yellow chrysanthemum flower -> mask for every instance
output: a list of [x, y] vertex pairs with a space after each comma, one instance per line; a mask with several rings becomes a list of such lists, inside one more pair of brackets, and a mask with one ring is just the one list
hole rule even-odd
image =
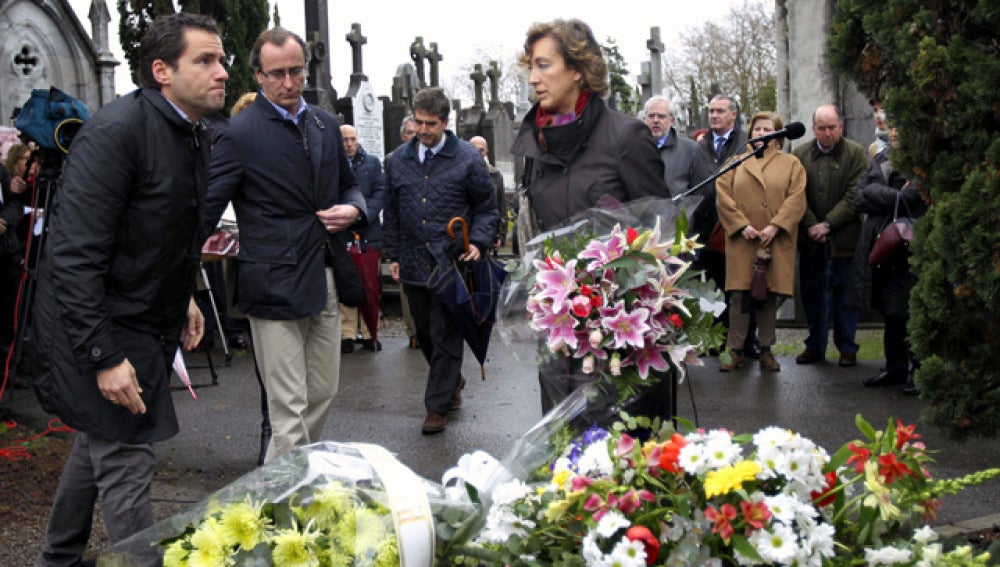
[[331, 482], [314, 493], [312, 502], [304, 507], [292, 507], [297, 519], [304, 523], [312, 522], [319, 530], [327, 530], [334, 529], [342, 516], [353, 512], [355, 505], [353, 497], [353, 490], [338, 482]]
[[193, 548], [188, 557], [188, 566], [193, 567], [227, 567], [234, 564], [231, 556], [232, 550], [223, 537], [219, 521], [214, 518], [207, 518], [191, 536], [190, 541]]
[[569, 470], [564, 468], [554, 473], [552, 480], [552, 483], [560, 490], [565, 490], [566, 482], [572, 477], [573, 473]]
[[571, 505], [571, 501], [568, 499], [558, 499], [552, 501], [545, 510], [545, 517], [547, 521], [554, 522], [566, 514]]
[[375, 567], [396, 567], [401, 564], [397, 539], [395, 535], [391, 535], [381, 541], [375, 559]]
[[391, 532], [392, 528], [386, 523], [392, 520], [369, 508], [359, 507], [355, 512], [356, 535], [355, 540], [355, 554], [361, 556], [374, 555], [380, 544]]
[[219, 521], [221, 532], [228, 546], [238, 546], [244, 550], [251, 550], [260, 543], [267, 541], [268, 533], [271, 523], [270, 518], [261, 517], [262, 504], [255, 504], [248, 495], [244, 502], [229, 505], [221, 509]]
[[741, 487], [744, 482], [754, 479], [761, 470], [760, 465], [755, 462], [744, 460], [735, 465], [708, 472], [704, 482], [705, 492], [707, 499], [717, 495], [724, 495]]
[[164, 567], [188, 567], [188, 557], [189, 551], [184, 546], [188, 539], [180, 539], [170, 544], [164, 551]]
[[311, 530], [308, 526], [303, 531], [293, 528], [278, 531], [272, 539], [273, 546], [272, 557], [274, 565], [280, 565], [284, 567], [319, 567], [320, 563], [317, 553], [317, 541], [319, 533]]

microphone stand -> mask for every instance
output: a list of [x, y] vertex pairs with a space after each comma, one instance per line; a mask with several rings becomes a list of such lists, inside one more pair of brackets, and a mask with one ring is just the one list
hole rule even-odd
[[[684, 192], [672, 197], [672, 201], [676, 203], [708, 184], [714, 181], [722, 175], [734, 169], [751, 157], [761, 154], [767, 146], [766, 144], [753, 151], [750, 151], [740, 155], [735, 159], [727, 163], [725, 167]], [[748, 143], [754, 142], [756, 140], [750, 140]]]

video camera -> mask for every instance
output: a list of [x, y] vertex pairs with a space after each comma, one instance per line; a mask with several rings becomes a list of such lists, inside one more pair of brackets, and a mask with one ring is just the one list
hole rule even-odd
[[38, 150], [32, 155], [31, 160], [40, 162], [39, 179], [54, 180], [58, 175], [64, 158], [75, 135], [89, 117], [89, 110], [82, 102], [54, 87], [47, 90], [41, 89], [33, 90], [29, 99], [22, 107], [16, 118], [15, 126], [22, 134], [22, 139], [26, 142], [34, 142]]

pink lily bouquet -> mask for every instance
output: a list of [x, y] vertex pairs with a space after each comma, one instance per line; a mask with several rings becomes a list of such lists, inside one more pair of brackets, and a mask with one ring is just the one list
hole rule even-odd
[[553, 240], [546, 244], [544, 259], [532, 261], [536, 271], [527, 302], [531, 328], [543, 335], [546, 349], [542, 357], [567, 356], [578, 359], [581, 373], [613, 381], [623, 395], [631, 394], [641, 385], [657, 379], [651, 370], [664, 371], [674, 368], [683, 376], [684, 364], [700, 365], [698, 351], [716, 346], [721, 340], [721, 331], [712, 327], [712, 312], [724, 306], [719, 297], [697, 296], [683, 283], [694, 283], [694, 278], [688, 271], [690, 262], [681, 259], [701, 246], [685, 236], [680, 225], [672, 241], [663, 242], [658, 221], [654, 228], [643, 230], [615, 225], [608, 235], [571, 242], [565, 239], [559, 247]]
[[616, 422], [609, 431], [595, 426], [571, 441], [538, 478], [510, 480], [493, 489], [484, 528], [475, 541], [454, 553], [453, 564], [596, 566], [700, 566], [771, 565], [804, 566], [894, 565], [905, 566], [986, 566], [991, 554], [975, 552], [968, 546], [946, 546], [924, 522], [933, 517], [942, 497], [1000, 475], [1000, 469], [991, 469], [956, 479], [933, 480], [927, 468], [931, 460], [913, 427], [890, 421], [884, 431], [877, 431], [859, 416], [855, 420], [864, 438], [846, 444], [832, 456], [813, 442], [789, 430], [769, 426], [752, 435], [737, 435], [723, 429], [678, 431], [668, 423], [644, 443], [626, 433], [636, 424]]

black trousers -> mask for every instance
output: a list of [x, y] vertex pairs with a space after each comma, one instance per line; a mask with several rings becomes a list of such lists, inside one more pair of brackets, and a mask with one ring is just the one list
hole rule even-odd
[[443, 415], [447, 414], [453, 394], [460, 382], [464, 349], [463, 338], [453, 323], [451, 316], [435, 294], [425, 287], [403, 284], [403, 291], [407, 297], [420, 348], [429, 366], [428, 376], [424, 398], [426, 409]]
[[907, 376], [910, 370], [912, 358], [908, 341], [907, 329], [908, 317], [896, 315], [884, 315], [884, 322], [883, 343], [886, 359], [886, 371], [895, 376]]

